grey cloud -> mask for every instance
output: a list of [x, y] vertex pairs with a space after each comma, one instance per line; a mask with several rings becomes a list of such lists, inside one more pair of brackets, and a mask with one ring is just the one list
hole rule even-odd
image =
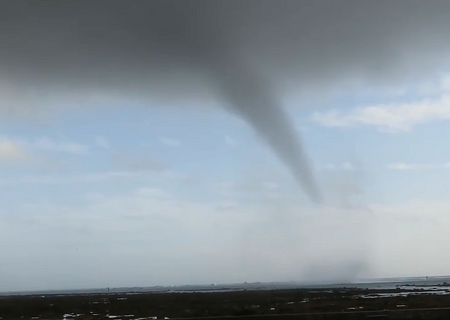
[[346, 0], [342, 1], [252, 0], [204, 0], [102, 1], [7, 0], [0, 3], [0, 81], [3, 91], [8, 92], [0, 103], [3, 110], [10, 111], [19, 108], [18, 114], [24, 113], [23, 108], [43, 108], [45, 101], [62, 104], [98, 101], [98, 97], [126, 97], [148, 102], [154, 99], [209, 99], [220, 96], [231, 112], [244, 119], [276, 153], [313, 199], [320, 200], [319, 191], [291, 121], [280, 105], [281, 96], [290, 90], [299, 93], [314, 91], [323, 95], [333, 86], [360, 83], [385, 86], [431, 73], [446, 61], [450, 48], [447, 32], [450, 28], [450, 2], [434, 0], [433, 5], [423, 1], [368, 1]]

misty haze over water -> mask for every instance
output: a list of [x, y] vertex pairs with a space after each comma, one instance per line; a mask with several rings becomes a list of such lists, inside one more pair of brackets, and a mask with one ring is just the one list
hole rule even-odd
[[294, 282], [266, 282], [223, 284], [197, 285], [161, 286], [139, 287], [103, 288], [92, 289], [62, 290], [24, 291], [16, 292], [0, 292], [0, 295], [8, 295], [12, 294], [27, 295], [34, 295], [38, 294], [49, 295], [106, 294], [123, 293], [135, 294], [153, 292], [156, 293], [161, 293], [165, 292], [169, 293], [210, 292], [224, 292], [250, 290], [272, 290], [295, 289], [303, 288], [304, 289], [344, 288], [371, 289], [394, 289], [405, 286], [409, 289], [438, 286], [445, 289], [450, 289], [450, 276], [433, 276], [431, 277], [407, 277], [385, 278], [366, 280], [362, 280], [350, 283], [340, 282], [342, 283]]

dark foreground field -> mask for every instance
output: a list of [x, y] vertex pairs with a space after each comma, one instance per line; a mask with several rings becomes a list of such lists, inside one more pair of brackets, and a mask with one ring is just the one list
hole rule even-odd
[[294, 319], [360, 319], [364, 318], [421, 319], [450, 319], [450, 309], [405, 311], [411, 309], [445, 308], [450, 306], [450, 293], [445, 290], [416, 289], [369, 290], [342, 288], [326, 290], [297, 289], [292, 290], [254, 291], [198, 293], [129, 293], [93, 295], [0, 296], [0, 320], [17, 319], [131, 319], [163, 319], [201, 317], [240, 317], [255, 319], [267, 315], [266, 320], [276, 315], [286, 320]]

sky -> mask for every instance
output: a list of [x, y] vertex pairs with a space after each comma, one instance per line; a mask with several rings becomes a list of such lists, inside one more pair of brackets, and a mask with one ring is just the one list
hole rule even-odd
[[343, 281], [377, 277], [447, 275], [450, 265], [447, 251], [450, 238], [450, 147], [445, 137], [450, 134], [450, 43], [444, 32], [450, 23], [450, 3], [436, 1], [433, 7], [418, 1], [365, 2], [344, 0], [338, 7], [334, 1], [217, 1], [188, 0], [184, 7], [173, 1], [134, 2], [112, 1], [108, 5], [89, 2], [15, 1], [0, 3], [0, 12], [14, 13], [15, 19], [0, 19], [0, 41], [6, 49], [0, 52], [0, 291], [270, 281]]

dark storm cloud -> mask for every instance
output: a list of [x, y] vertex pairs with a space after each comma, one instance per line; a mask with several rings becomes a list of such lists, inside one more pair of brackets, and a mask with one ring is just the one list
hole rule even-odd
[[116, 97], [137, 98], [146, 101], [157, 98], [202, 99], [216, 95], [221, 96], [231, 111], [246, 120], [273, 149], [314, 199], [318, 200], [320, 196], [289, 118], [279, 104], [281, 93], [294, 88], [299, 92], [318, 90], [325, 94], [328, 87], [348, 81], [366, 82], [370, 84], [386, 84], [431, 72], [444, 63], [450, 47], [447, 33], [450, 28], [450, 1], [359, 1], [237, 0], [214, 0], [56, 1], [37, 1], [3, 0], [0, 4], [0, 82], [2, 93], [1, 108], [8, 109], [42, 106], [40, 102], [58, 97], [72, 99], [99, 93]]

